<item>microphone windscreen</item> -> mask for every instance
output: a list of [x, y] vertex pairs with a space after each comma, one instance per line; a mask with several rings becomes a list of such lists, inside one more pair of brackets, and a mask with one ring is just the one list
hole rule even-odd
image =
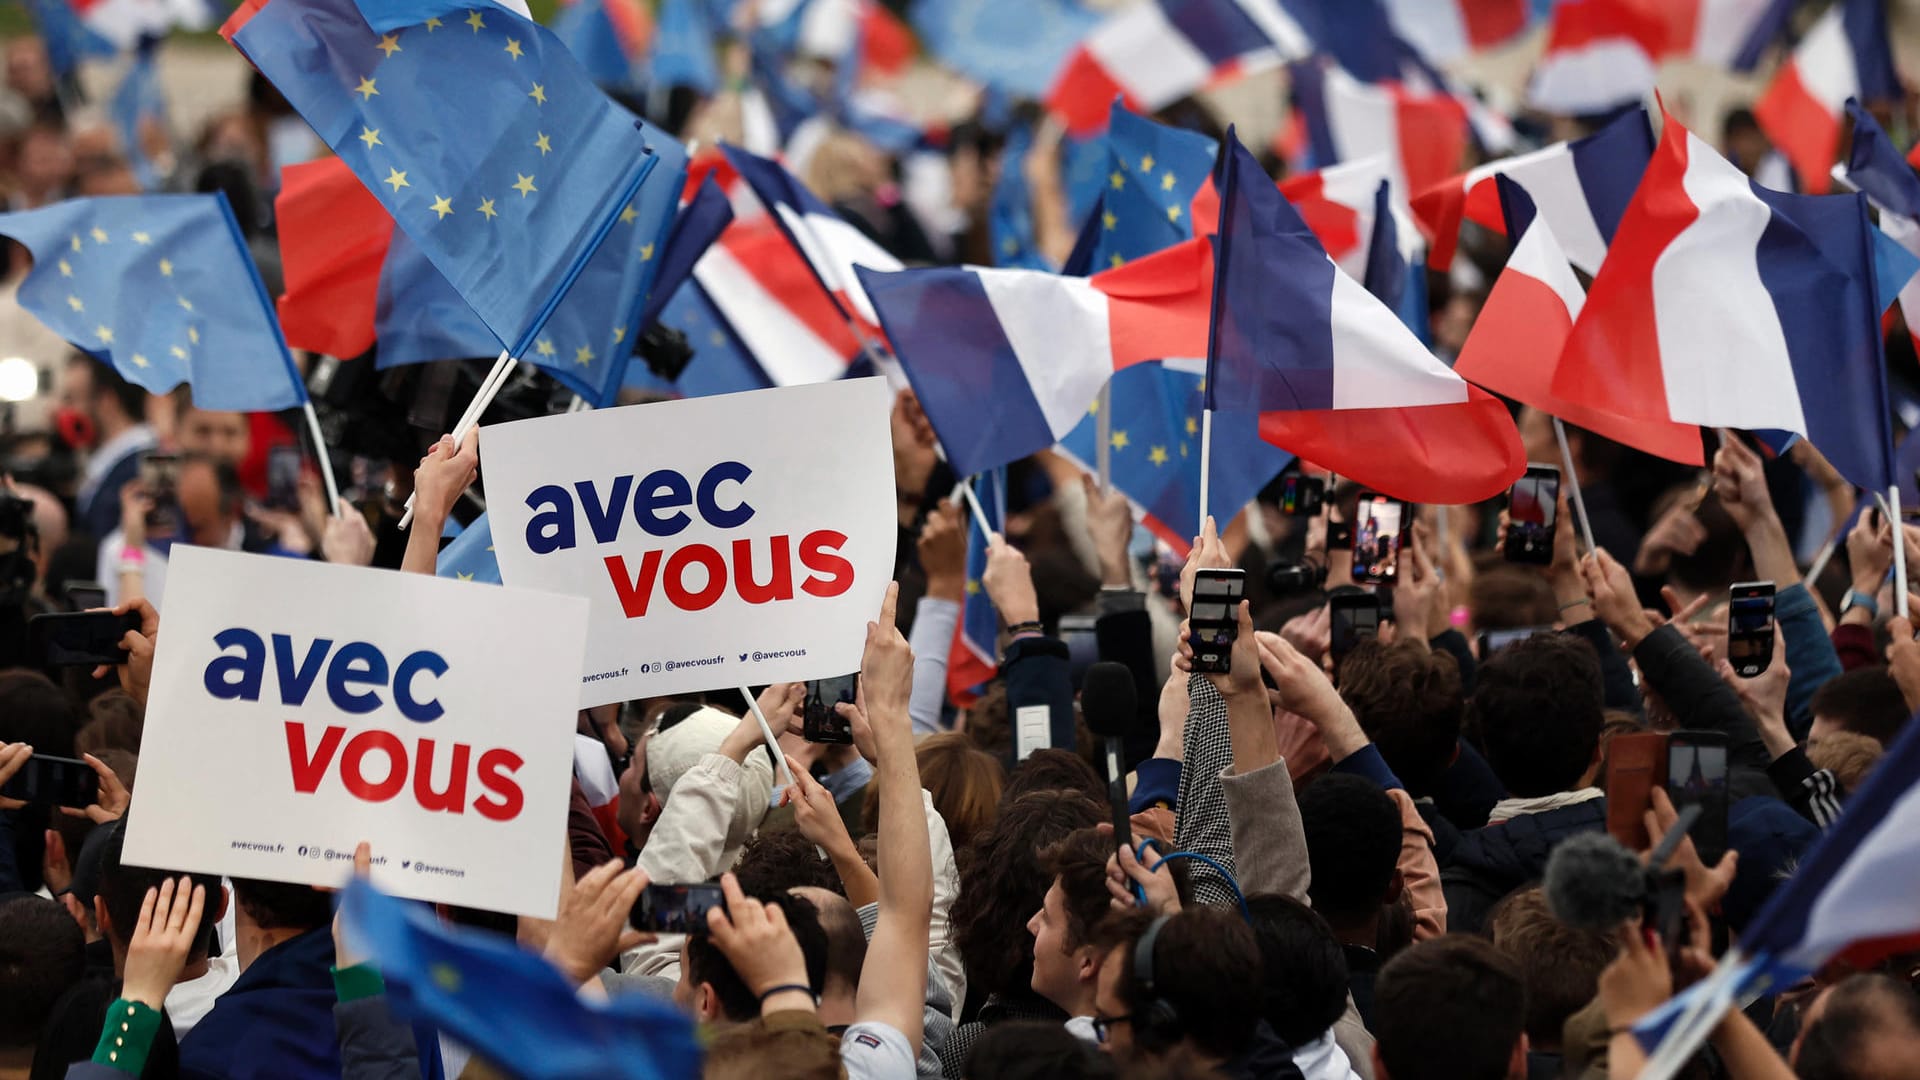
[[1543, 882], [1544, 897], [1556, 918], [1570, 927], [1609, 934], [1640, 913], [1646, 898], [1646, 871], [1638, 856], [1606, 832], [1587, 832], [1566, 839], [1553, 850], [1546, 866]]
[[1083, 680], [1081, 698], [1082, 714], [1090, 730], [1096, 735], [1125, 738], [1135, 726], [1137, 718], [1137, 693], [1131, 670], [1118, 662], [1103, 661], [1092, 664], [1087, 670]]

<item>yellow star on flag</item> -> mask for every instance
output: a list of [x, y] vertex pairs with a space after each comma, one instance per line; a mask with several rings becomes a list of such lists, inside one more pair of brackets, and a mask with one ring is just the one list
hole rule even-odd
[[536, 351], [540, 356], [550, 357], [556, 355], [556, 350], [552, 343], [549, 339], [540, 339], [536, 345]]
[[73, 272], [71, 264], [65, 259], [60, 259], [57, 264], [60, 274], [64, 277], [71, 277]]
[[533, 176], [524, 174], [517, 174], [517, 181], [511, 186], [522, 195], [523, 199], [532, 193], [538, 190], [535, 185]]
[[70, 308], [75, 312], [84, 312], [84, 304], [79, 297], [70, 295], [67, 299]]
[[630, 205], [621, 212], [619, 220], [623, 224], [632, 224], [638, 217], [637, 210]]
[[1125, 179], [1122, 173], [1116, 170], [1109, 175], [1109, 181], [1111, 188], [1116, 190], [1121, 189], [1124, 185]]
[[1110, 268], [1119, 268], [1125, 264], [1125, 259], [1117, 253], [1112, 253], [1109, 257]]
[[595, 358], [595, 355], [589, 346], [583, 345], [576, 349], [575, 354], [575, 362], [582, 366], [589, 366]]
[[1174, 174], [1170, 170], [1163, 174], [1161, 181], [1161, 186], [1163, 190], [1170, 191], [1174, 188], [1176, 181]]
[[379, 130], [364, 126], [358, 137], [368, 149], [383, 144], [379, 136]]
[[1150, 450], [1149, 458], [1152, 464], [1156, 466], [1164, 466], [1170, 459], [1167, 449], [1163, 446], [1153, 446]]
[[1144, 173], [1151, 173], [1154, 166], [1154, 159], [1150, 153], [1141, 159], [1140, 170]]
[[71, 238], [70, 245], [73, 252], [80, 252], [82, 249], [82, 243], [79, 234], [73, 234]]
[[965, 589], [968, 595], [978, 595], [981, 591], [981, 583], [976, 579], [968, 579], [965, 586]]
[[114, 334], [112, 330], [104, 325], [100, 325], [95, 328], [95, 333], [99, 340], [103, 344], [109, 344], [113, 342], [114, 338]]
[[1182, 458], [1185, 458], [1189, 456], [1189, 445], [1183, 442], [1180, 446], [1180, 453]]
[[1009, 236], [1003, 238], [1001, 244], [1001, 249], [1005, 254], [1010, 256], [1016, 254], [1019, 248], [1018, 242], [1014, 237]]
[[623, 343], [626, 331], [625, 327], [615, 327], [613, 337], [615, 344]]
[[381, 182], [391, 185], [396, 194], [402, 188], [410, 186], [406, 178], [406, 173], [397, 169], [390, 167], [390, 175]]
[[537, 137], [534, 145], [544, 156], [549, 153], [552, 149], [549, 136], [544, 133], [537, 133]]
[[1170, 222], [1175, 222], [1180, 219], [1182, 212], [1181, 208], [1177, 205], [1167, 207], [1167, 217]]
[[424, 24], [429, 33], [443, 26], [442, 20], [437, 17], [429, 17]]
[[727, 340], [723, 332], [716, 330], [710, 333], [709, 337], [712, 344], [718, 348], [727, 344]]
[[1117, 217], [1110, 211], [1103, 212], [1102, 219], [1103, 228], [1109, 231], [1113, 230], [1117, 224]]
[[184, 297], [178, 297], [177, 300], [180, 306], [185, 310], [190, 312], [194, 309], [191, 301]]
[[169, 349], [171, 355], [178, 359], [184, 360], [188, 358], [188, 353], [185, 348], [178, 346], [174, 346]]
[[497, 216], [497, 212], [495, 208], [495, 200], [491, 199], [483, 199], [477, 209], [477, 211], [490, 220]]
[[361, 94], [364, 101], [379, 94], [376, 85], [376, 81], [370, 78], [362, 77], [353, 92]]
[[447, 197], [436, 195], [430, 209], [437, 214], [440, 221], [454, 212], [452, 205]]
[[508, 38], [504, 51], [517, 60], [523, 57], [523, 52], [522, 47], [519, 41], [512, 38]]
[[651, 260], [654, 250], [654, 246], [651, 242], [642, 246], [639, 250], [640, 255], [643, 262]]
[[1110, 441], [1112, 448], [1118, 450], [1125, 449], [1130, 445], [1130, 441], [1125, 431], [1113, 431]]
[[475, 573], [462, 573], [456, 572], [456, 578], [461, 581], [474, 581]]
[[148, 367], [150, 362], [144, 355], [137, 353], [130, 358], [136, 367], [143, 368]]
[[397, 34], [387, 34], [382, 36], [376, 47], [382, 51], [389, 58], [396, 52], [402, 51]]
[[470, 10], [468, 17], [465, 21], [473, 30], [477, 34], [480, 29], [484, 28], [485, 24], [482, 15], [476, 10]]
[[458, 969], [447, 963], [439, 963], [433, 965], [430, 970], [430, 974], [433, 981], [439, 988], [449, 993], [457, 993], [462, 983], [461, 975]]
[[200, 341], [200, 336], [196, 327], [188, 327], [188, 335], [190, 343], [197, 345]]
[[1190, 436], [1198, 434], [1198, 423], [1194, 417], [1190, 416], [1185, 419], [1185, 431]]
[[91, 231], [91, 237], [96, 243], [105, 244], [109, 242], [109, 236], [102, 228], [95, 226]]
[[162, 276], [171, 277], [173, 273], [173, 265], [170, 260], [163, 258], [158, 263], [158, 268]]
[[131, 238], [138, 244], [147, 245], [151, 243], [151, 235], [143, 231], [136, 231], [131, 234]]
[[1099, 402], [1097, 398], [1095, 401], [1090, 404], [1087, 411], [1089, 416], [1097, 416], [1099, 412]]
[[534, 99], [539, 104], [544, 105], [547, 101], [543, 85], [538, 83], [534, 83], [528, 96]]

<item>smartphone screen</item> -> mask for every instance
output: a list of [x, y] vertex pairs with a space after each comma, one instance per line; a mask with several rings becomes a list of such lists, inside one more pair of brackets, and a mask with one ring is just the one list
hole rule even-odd
[[288, 445], [278, 445], [268, 451], [266, 504], [270, 509], [297, 510], [299, 506], [298, 488], [302, 465], [302, 452], [298, 446]]
[[153, 504], [146, 516], [146, 524], [149, 531], [159, 536], [171, 536], [177, 532], [180, 519], [176, 496], [179, 459], [177, 455], [158, 452], [150, 452], [142, 456], [137, 473], [140, 484]]
[[1484, 631], [1479, 635], [1480, 657], [1484, 658], [1501, 649], [1540, 633], [1553, 631], [1553, 627], [1526, 627]]
[[1651, 790], [1666, 785], [1667, 772], [1668, 738], [1666, 733], [1646, 731], [1619, 734], [1608, 743], [1605, 787], [1608, 833], [1632, 851], [1646, 851], [1659, 838], [1649, 838], [1645, 824], [1645, 814], [1651, 806]]
[[1329, 652], [1336, 665], [1360, 642], [1377, 635], [1380, 622], [1380, 604], [1377, 596], [1366, 593], [1350, 593], [1331, 597], [1329, 601], [1330, 615]]
[[718, 884], [651, 884], [646, 887], [630, 912], [629, 922], [634, 929], [647, 932], [663, 933], [704, 934], [708, 930], [707, 912], [715, 906], [725, 910], [724, 893]]
[[1525, 474], [1510, 489], [1508, 509], [1509, 520], [1503, 554], [1508, 561], [1541, 565], [1551, 564], [1553, 552], [1560, 470], [1550, 466], [1530, 465]]
[[1193, 600], [1189, 615], [1194, 671], [1222, 673], [1230, 670], [1230, 653], [1237, 634], [1239, 602], [1244, 594], [1245, 576], [1241, 570], [1203, 569], [1197, 572], [1194, 583]]
[[853, 741], [850, 721], [841, 716], [834, 706], [840, 703], [853, 704], [857, 700], [858, 686], [858, 673], [830, 678], [806, 681], [803, 705], [803, 737], [810, 742], [840, 744], [849, 744]]
[[1676, 731], [1669, 735], [1666, 786], [1669, 797], [1677, 809], [1690, 805], [1699, 805], [1703, 813], [1688, 832], [1701, 859], [1708, 866], [1714, 865], [1727, 849], [1728, 794], [1727, 787], [1728, 761], [1724, 737], [1715, 732]]
[[55, 806], [86, 807], [97, 801], [98, 775], [86, 761], [36, 754], [0, 790], [0, 795], [32, 803]]
[[51, 613], [34, 616], [29, 622], [29, 642], [47, 667], [114, 665], [126, 663], [127, 653], [118, 645], [127, 632], [141, 629], [141, 616], [133, 611], [119, 616], [109, 611], [86, 611], [70, 613]]
[[1772, 582], [1748, 582], [1731, 585], [1728, 608], [1728, 659], [1738, 676], [1749, 678], [1759, 675], [1769, 667], [1774, 643], [1774, 615], [1775, 587]]
[[1324, 501], [1325, 483], [1321, 478], [1295, 474], [1284, 477], [1280, 505], [1281, 513], [1288, 515], [1308, 516], [1320, 512]]
[[1068, 648], [1069, 672], [1072, 685], [1077, 689], [1082, 685], [1087, 668], [1099, 660], [1096, 628], [1097, 616], [1073, 614], [1061, 616], [1058, 623], [1058, 637]]
[[1398, 561], [1410, 520], [1408, 504], [1379, 494], [1363, 491], [1358, 500], [1352, 538], [1352, 577], [1356, 581], [1378, 584], [1391, 584], [1397, 580]]

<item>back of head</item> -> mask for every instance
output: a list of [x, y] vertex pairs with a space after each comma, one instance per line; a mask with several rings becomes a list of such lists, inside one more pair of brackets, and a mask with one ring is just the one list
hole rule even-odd
[[1371, 638], [1354, 648], [1340, 663], [1338, 691], [1397, 776], [1415, 791], [1425, 791], [1452, 762], [1460, 730], [1464, 703], [1459, 668], [1452, 655], [1442, 650], [1430, 650], [1423, 642], [1407, 639], [1386, 643]]
[[1835, 728], [1871, 738], [1884, 745], [1890, 745], [1908, 718], [1909, 711], [1889, 669], [1881, 666], [1868, 666], [1844, 673], [1824, 683], [1814, 694], [1810, 704], [1816, 738]]
[[1858, 790], [1885, 752], [1883, 744], [1868, 736], [1847, 731], [1837, 731], [1809, 739], [1806, 745], [1807, 756], [1816, 768], [1830, 770], [1845, 791], [1853, 792]]
[[1369, 780], [1346, 773], [1327, 773], [1303, 787], [1297, 796], [1311, 867], [1309, 894], [1314, 909], [1339, 926], [1371, 918], [1389, 898], [1388, 891], [1397, 867], [1402, 838], [1400, 814], [1392, 799]]
[[260, 929], [306, 931], [331, 924], [332, 918], [330, 894], [317, 891], [312, 886], [239, 878], [232, 878], [233, 896], [240, 911]]
[[1041, 905], [1053, 879], [1041, 864], [1038, 852], [1078, 829], [1091, 827], [1106, 819], [1105, 806], [1074, 790], [1039, 790], [1005, 801], [996, 821], [974, 840], [963, 866], [960, 894], [952, 907], [951, 918], [970, 984], [990, 993], [1026, 994], [1032, 979], [1032, 938], [1024, 924]]
[[1076, 791], [1100, 803], [1106, 802], [1107, 788], [1091, 765], [1072, 751], [1055, 748], [1037, 750], [1014, 769], [1003, 789], [1000, 800], [1002, 807], [1027, 794], [1038, 791]]
[[23, 742], [35, 747], [36, 754], [69, 756], [72, 752], [78, 717], [69, 699], [54, 682], [38, 672], [17, 669], [0, 672], [0, 742]]
[[1153, 1056], [1183, 1042], [1209, 1057], [1229, 1061], [1250, 1046], [1263, 1015], [1262, 959], [1255, 935], [1236, 910], [1212, 907], [1192, 907], [1166, 918], [1154, 918], [1141, 911], [1119, 912], [1101, 924], [1095, 943], [1110, 952], [1104, 963], [1119, 963], [1119, 993], [1127, 1008], [1135, 1047]]
[[1599, 974], [1613, 959], [1617, 950], [1608, 938], [1592, 931], [1574, 929], [1556, 920], [1540, 887], [1531, 887], [1510, 895], [1497, 906], [1489, 920], [1494, 945], [1514, 961], [1525, 985], [1527, 998], [1526, 1032], [1535, 1049], [1558, 1049], [1565, 1020], [1591, 1002], [1597, 992]]
[[95, 697], [88, 705], [89, 718], [75, 738], [76, 752], [99, 754], [108, 749], [119, 749], [138, 755], [144, 723], [144, 708], [122, 690], [112, 690]]
[[1826, 994], [1819, 1015], [1805, 1026], [1793, 1065], [1800, 1080], [1876, 1080], [1881, 1077], [1911, 1074], [1915, 1052], [1920, 1049], [1920, 996], [1900, 981], [1881, 974], [1858, 974], [1845, 979]]
[[1113, 1058], [1068, 1032], [1062, 1024], [1043, 1021], [1010, 1021], [988, 1026], [972, 1047], [961, 1074], [967, 1080], [1103, 1080], [1116, 1076]]
[[[931, 736], [921, 741], [916, 750], [922, 786], [930, 793], [935, 809], [940, 813], [956, 851], [965, 848], [973, 838], [988, 827], [995, 816], [1005, 783], [1005, 772], [998, 759], [976, 747], [964, 733], [948, 732]], [[869, 804], [877, 807], [877, 800], [869, 800]]]
[[1500, 650], [1478, 668], [1475, 691], [1467, 706], [1468, 725], [1480, 738], [1490, 765], [1509, 794], [1520, 797], [1537, 797], [1572, 790], [1594, 760], [1603, 719], [1603, 694], [1597, 654], [1586, 640], [1564, 633], [1541, 633]]
[[743, 892], [749, 895], [768, 895], [801, 887], [816, 887], [844, 895], [844, 887], [831, 862], [821, 857], [818, 847], [794, 829], [763, 829], [747, 842], [733, 870]]
[[[55, 1004], [41, 1032], [28, 1080], [64, 1080], [72, 1063], [88, 1060], [101, 1040], [101, 1031], [109, 1009], [119, 995], [120, 985], [107, 973], [90, 973], [81, 977]], [[168, 1080], [179, 1075], [178, 1045], [172, 1023], [160, 1023], [157, 1028], [140, 1076], [152, 1080]]]
[[1462, 934], [1450, 934], [1410, 946], [1382, 967], [1375, 986], [1373, 1033], [1379, 1058], [1391, 1080], [1505, 1080], [1517, 1046], [1523, 1036], [1527, 1002], [1526, 989], [1515, 964], [1486, 939]]
[[[725, 956], [703, 933], [686, 937], [686, 976], [692, 985], [711, 985], [723, 1014], [730, 1020], [740, 1022], [752, 1020], [759, 1015], [759, 999], [739, 976]], [[816, 997], [823, 991], [829, 946], [812, 901], [783, 892], [748, 898], [779, 905], [805, 957], [808, 984]]]
[[0, 1049], [20, 1049], [34, 1046], [56, 1002], [81, 978], [85, 970], [84, 935], [70, 914], [57, 902], [30, 895], [20, 895], [0, 901]]
[[1291, 1047], [1303, 1047], [1324, 1035], [1345, 1011], [1349, 988], [1349, 972], [1343, 949], [1325, 920], [1304, 904], [1287, 896], [1267, 895], [1248, 899], [1264, 971], [1264, 1017], [1280, 1038]]
[[1469, 603], [1474, 627], [1480, 631], [1519, 629], [1549, 625], [1557, 620], [1557, 606], [1552, 589], [1540, 575], [1518, 567], [1497, 563], [1491, 567], [1475, 575], [1469, 589]]
[[[122, 860], [126, 831], [124, 818], [103, 828], [107, 835], [103, 842], [97, 895], [106, 907], [111, 936], [120, 946], [127, 944], [137, 923], [147, 890], [180, 877], [178, 873], [124, 864]], [[204, 953], [218, 913], [220, 880], [218, 875], [192, 874], [193, 884], [205, 887], [207, 894], [199, 928], [194, 931], [195, 946], [189, 953], [189, 959]]]
[[830, 994], [837, 990], [850, 993], [857, 987], [867, 953], [868, 940], [858, 913], [844, 895], [815, 886], [802, 886], [792, 890], [793, 894], [812, 904], [827, 946], [824, 969], [823, 994]]
[[778, 1076], [795, 1080], [842, 1080], [846, 1076], [836, 1040], [818, 1025], [770, 1027], [759, 1018], [721, 1029], [706, 1048], [701, 1075], [703, 1080], [761, 1080], [765, 1077]]

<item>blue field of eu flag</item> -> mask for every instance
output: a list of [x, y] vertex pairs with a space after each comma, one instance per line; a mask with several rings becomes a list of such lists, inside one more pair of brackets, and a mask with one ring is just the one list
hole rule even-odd
[[341, 894], [341, 915], [349, 936], [362, 953], [376, 958], [392, 1009], [402, 1018], [428, 1023], [460, 1040], [506, 1074], [528, 1080], [558, 1080], [588, 1076], [614, 1080], [692, 1080], [700, 1074], [700, 1052], [692, 1019], [666, 1000], [642, 993], [626, 993], [599, 1002], [581, 999], [568, 979], [542, 957], [518, 946], [511, 937], [442, 927], [431, 908], [385, 895], [363, 880], [355, 880]]
[[1081, 276], [1117, 267], [1191, 238], [1194, 234], [1188, 212], [1194, 196], [1210, 174], [1216, 146], [1207, 136], [1162, 125], [1135, 115], [1116, 101], [1110, 111], [1110, 124], [1106, 139], [1108, 172], [1093, 211], [1087, 217], [1063, 273]]
[[684, 334], [693, 354], [678, 379], [669, 381], [654, 375], [643, 361], [635, 360], [627, 371], [626, 387], [676, 397], [701, 397], [768, 388], [774, 383], [707, 294], [697, 279], [684, 280], [657, 318], [660, 323]]
[[304, 384], [295, 368], [266, 293], [223, 194], [198, 195], [113, 196], [70, 200], [34, 210], [0, 215], [0, 232], [29, 248], [35, 263], [17, 293], [20, 304], [50, 329], [152, 393], [162, 393], [189, 381], [197, 406], [221, 411], [272, 411], [296, 407], [307, 400]]
[[495, 555], [488, 516], [484, 512], [462, 529], [440, 552], [436, 565], [436, 577], [490, 584], [501, 584], [502, 580]]
[[233, 34], [234, 42], [382, 202], [400, 226], [510, 352], [521, 358], [536, 347], [549, 316], [600, 246], [618, 226], [656, 163], [668, 166], [659, 183], [672, 188], [675, 171], [650, 151], [646, 134], [592, 83], [585, 71], [548, 31], [488, 0], [366, 0], [273, 0]]

